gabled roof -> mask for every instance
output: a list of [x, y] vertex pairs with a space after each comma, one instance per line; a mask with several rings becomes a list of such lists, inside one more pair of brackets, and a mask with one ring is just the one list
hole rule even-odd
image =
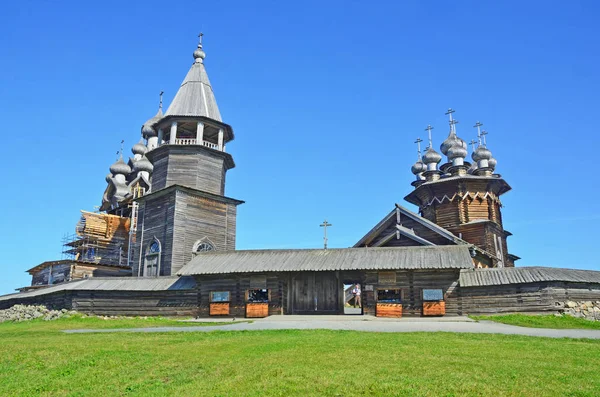
[[201, 116], [221, 122], [222, 120], [210, 82], [203, 63], [196, 61], [192, 66], [182, 83], [180, 88], [174, 98], [164, 116]]
[[460, 287], [473, 287], [499, 285], [520, 284], [539, 282], [567, 282], [600, 284], [600, 271], [568, 269], [543, 267], [520, 267], [516, 268], [498, 268], [482, 269], [462, 270], [460, 276], [459, 281]]
[[199, 254], [179, 271], [179, 275], [200, 275], [240, 273], [309, 271], [364, 270], [431, 269], [464, 269], [473, 267], [469, 251], [467, 246], [431, 246], [429, 247], [402, 247], [323, 249], [258, 250], [211, 252]]
[[[366, 245], [376, 238], [381, 233], [388, 228], [392, 223], [396, 223], [396, 218], [398, 211], [402, 217], [403, 216], [407, 217], [418, 223], [455, 244], [462, 244], [471, 245], [467, 242], [459, 238], [449, 231], [417, 214], [398, 204], [395, 204], [396, 208], [393, 210], [381, 221], [355, 244], [354, 247], [358, 247]], [[412, 230], [401, 227], [396, 228], [401, 234], [414, 240], [420, 244], [428, 245], [433, 244], [428, 241], [416, 235]]]

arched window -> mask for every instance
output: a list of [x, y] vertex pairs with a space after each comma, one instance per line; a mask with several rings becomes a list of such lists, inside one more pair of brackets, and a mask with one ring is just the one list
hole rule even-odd
[[216, 249], [213, 243], [206, 237], [205, 237], [200, 240], [197, 241], [194, 245], [192, 251], [194, 255], [209, 251], [212, 251]]
[[160, 243], [156, 240], [154, 240], [150, 246], [149, 250], [151, 254], [152, 253], [159, 253], [160, 251]]
[[152, 241], [146, 250], [145, 260], [144, 261], [144, 276], [150, 276], [148, 277], [156, 276], [160, 275], [161, 246], [160, 242], [155, 236]]
[[214, 250], [214, 248], [211, 244], [206, 242], [202, 242], [198, 247], [196, 250], [197, 253], [203, 252], [210, 251]]

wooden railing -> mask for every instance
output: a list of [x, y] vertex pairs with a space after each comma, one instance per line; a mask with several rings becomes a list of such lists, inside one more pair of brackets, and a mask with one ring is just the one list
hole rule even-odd
[[[195, 145], [199, 144], [197, 140], [198, 139], [188, 138], [177, 138], [179, 139], [175, 139], [175, 145]], [[212, 149], [219, 150], [220, 150], [218, 144], [207, 141], [202, 140], [200, 144], [201, 145]], [[170, 142], [164, 142], [167, 144]], [[224, 146], [222, 150], [223, 152], [224, 150]]]
[[196, 139], [186, 138], [182, 138], [184, 139], [175, 139], [175, 144], [178, 145], [195, 145], [197, 141]]

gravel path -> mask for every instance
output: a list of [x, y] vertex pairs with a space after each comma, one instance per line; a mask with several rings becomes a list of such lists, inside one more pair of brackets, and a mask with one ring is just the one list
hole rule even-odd
[[251, 323], [233, 323], [229, 325], [137, 328], [121, 329], [93, 329], [65, 330], [64, 333], [94, 333], [117, 332], [197, 332], [230, 331], [274, 330], [289, 329], [315, 329], [348, 330], [371, 332], [445, 332], [468, 333], [505, 334], [560, 338], [581, 338], [600, 339], [600, 330], [526, 328], [486, 321], [475, 322], [465, 318], [415, 319], [382, 319], [366, 316], [356, 316], [356, 318], [350, 318], [342, 316], [311, 316], [307, 317], [293, 316], [273, 316], [263, 319], [258, 319]]

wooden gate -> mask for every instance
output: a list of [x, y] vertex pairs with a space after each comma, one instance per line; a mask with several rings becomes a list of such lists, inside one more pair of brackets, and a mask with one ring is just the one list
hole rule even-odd
[[339, 291], [341, 287], [335, 272], [309, 272], [298, 274], [292, 278], [292, 314], [337, 314], [340, 312], [339, 301]]

